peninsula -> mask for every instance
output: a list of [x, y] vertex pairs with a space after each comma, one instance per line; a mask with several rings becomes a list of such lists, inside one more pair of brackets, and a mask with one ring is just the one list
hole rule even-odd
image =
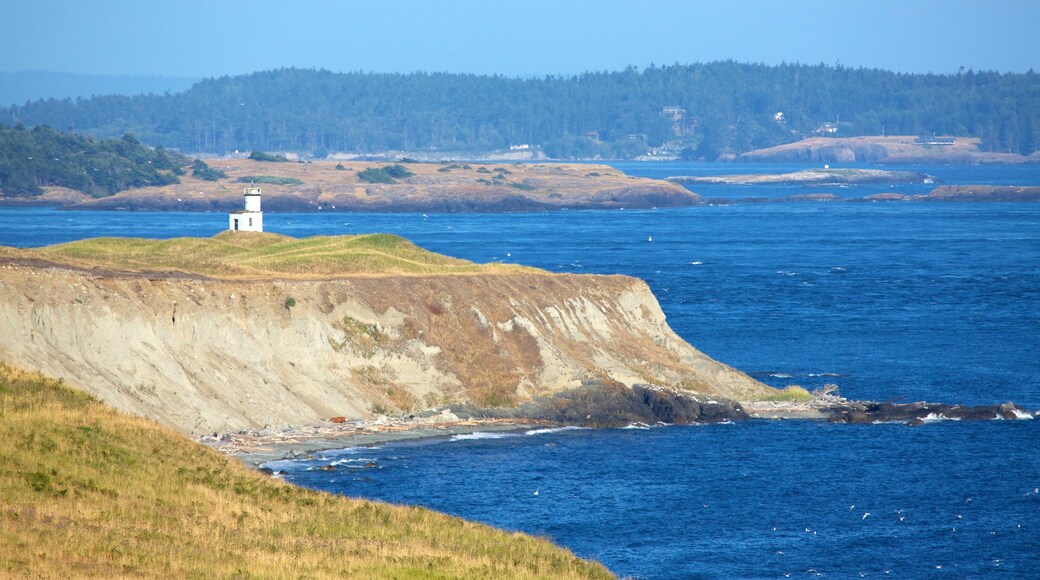
[[183, 434], [218, 444], [234, 433], [273, 434], [315, 425], [350, 427], [395, 420], [400, 429], [474, 421], [618, 427], [630, 424], [713, 422], [761, 417], [797, 417], [851, 422], [912, 421], [937, 414], [952, 418], [1014, 418], [1025, 412], [1013, 406], [975, 408], [922, 404], [889, 406], [811, 395], [800, 387], [772, 388], [696, 350], [670, 330], [658, 303], [644, 282], [623, 276], [553, 274], [517, 265], [474, 263], [433, 254], [393, 235], [292, 238], [275, 234], [238, 231], [212, 237], [159, 240], [100, 238], [28, 250], [0, 247], [0, 360], [60, 378], [122, 411], [150, 418]]
[[148, 417], [193, 437], [269, 427], [279, 429], [335, 418], [362, 419], [446, 411], [472, 417], [491, 416], [490, 409], [514, 409], [539, 401], [525, 416], [548, 420], [568, 417], [547, 412], [568, 407], [567, 400], [585, 400], [581, 416], [606, 427], [634, 422], [721, 420], [744, 415], [737, 401], [777, 398], [785, 394], [702, 354], [673, 333], [645, 282], [628, 277], [553, 274], [519, 266], [471, 263], [427, 252], [398, 237], [385, 235], [292, 238], [268, 233], [226, 232], [210, 239], [95, 239], [29, 250], [0, 247], [0, 360], [60, 377], [124, 411]]
[[284, 212], [351, 211], [391, 212], [523, 212], [568, 209], [599, 209], [679, 207], [699, 204], [700, 197], [678, 184], [629, 176], [609, 166], [584, 164], [485, 164], [465, 162], [439, 163], [390, 163], [318, 161], [295, 163], [277, 155], [272, 162], [249, 159], [210, 160], [211, 170], [185, 173], [172, 183], [132, 187], [109, 196], [95, 197], [63, 187], [45, 187], [42, 194], [35, 197], [0, 195], [0, 203], [11, 205], [55, 205], [71, 209], [155, 211], [226, 211], [240, 208], [242, 186], [252, 184], [264, 188], [264, 206], [270, 211]]

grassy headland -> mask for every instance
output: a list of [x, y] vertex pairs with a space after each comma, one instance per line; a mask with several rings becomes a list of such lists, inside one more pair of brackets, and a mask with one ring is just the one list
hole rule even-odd
[[0, 528], [0, 575], [31, 577], [308, 577], [481, 578], [496, 577], [607, 578], [610, 572], [544, 540], [517, 533], [508, 533], [420, 508], [387, 505], [310, 491], [279, 482], [148, 421], [116, 412], [91, 397], [39, 374], [24, 372], [0, 362]]
[[444, 275], [531, 272], [536, 270], [519, 266], [494, 263], [482, 265], [429, 252], [398, 236], [382, 234], [347, 236], [317, 236], [299, 239], [272, 233], [224, 232], [211, 238], [178, 238], [163, 240], [132, 238], [96, 238], [28, 250], [0, 247], [0, 258], [35, 259], [76, 268], [110, 270], [124, 272], [173, 272], [219, 278], [256, 279], [324, 279], [348, 275]]

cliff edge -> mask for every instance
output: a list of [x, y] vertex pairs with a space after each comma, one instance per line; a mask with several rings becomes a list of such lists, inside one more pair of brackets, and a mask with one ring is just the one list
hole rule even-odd
[[[371, 236], [295, 239], [269, 234], [224, 234], [209, 240], [94, 240], [34, 250], [0, 249], [0, 360], [60, 377], [121, 410], [148, 417], [192, 435], [304, 424], [332, 417], [370, 418], [375, 414], [411, 413], [456, 404], [483, 408], [512, 407], [591, 384], [650, 385], [692, 395], [741, 400], [771, 397], [778, 392], [697, 351], [671, 331], [656, 300], [644, 282], [629, 277], [551, 274], [527, 268], [484, 265], [437, 257], [391, 236]], [[367, 268], [343, 269], [337, 261], [356, 263], [365, 255]], [[336, 249], [347, 246], [359, 251], [345, 258]], [[191, 257], [192, 269], [170, 256]], [[406, 254], [399, 264], [388, 255]]]

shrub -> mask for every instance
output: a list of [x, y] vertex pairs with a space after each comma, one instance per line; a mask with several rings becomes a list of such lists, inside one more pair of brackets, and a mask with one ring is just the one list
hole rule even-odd
[[289, 310], [293, 307], [296, 306], [297, 302], [295, 298], [290, 296], [285, 299], [284, 305], [287, 310]]
[[213, 168], [200, 159], [195, 159], [191, 165], [192, 173], [193, 177], [207, 181], [215, 181], [228, 177], [226, 173], [222, 170]]
[[382, 169], [385, 173], [393, 178], [406, 178], [414, 175], [414, 173], [410, 171], [405, 167], [399, 164], [388, 166], [386, 166]]
[[250, 159], [262, 162], [288, 162], [288, 160], [283, 154], [272, 154], [260, 151], [252, 151], [248, 158]]
[[358, 177], [363, 181], [370, 183], [382, 183], [389, 184], [396, 183], [396, 179], [409, 177], [415, 175], [405, 167], [396, 163], [395, 165], [385, 166], [381, 168], [368, 168], [358, 173]]
[[358, 173], [358, 177], [361, 181], [369, 183], [376, 183], [389, 184], [396, 183], [395, 179], [389, 175], [381, 168], [368, 168]]
[[796, 385], [790, 385], [785, 388], [773, 394], [767, 395], [761, 399], [767, 401], [786, 402], [805, 402], [811, 400], [813, 397], [807, 390], [800, 386]]

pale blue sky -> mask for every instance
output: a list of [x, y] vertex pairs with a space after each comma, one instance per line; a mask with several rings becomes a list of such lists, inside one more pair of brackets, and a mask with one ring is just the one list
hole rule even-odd
[[677, 0], [607, 1], [529, 0], [346, 1], [190, 0], [3, 0], [4, 33], [0, 37], [0, 71], [42, 70], [88, 74], [207, 77], [292, 66], [344, 71], [408, 72], [418, 70], [525, 76], [603, 70], [732, 59], [742, 62], [832, 64], [883, 68], [903, 72], [956, 73], [959, 67], [1006, 72], [1040, 71], [1040, 0], [824, 0], [685, 1]]

